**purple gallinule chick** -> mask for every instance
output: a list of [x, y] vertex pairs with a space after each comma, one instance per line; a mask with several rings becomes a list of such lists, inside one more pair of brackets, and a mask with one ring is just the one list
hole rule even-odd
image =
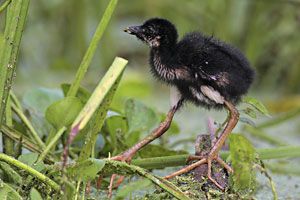
[[121, 154], [112, 158], [116, 160], [130, 162], [135, 153], [168, 130], [175, 112], [182, 106], [183, 102], [191, 102], [196, 105], [201, 107], [217, 109], [226, 108], [229, 112], [229, 117], [225, 127], [221, 134], [213, 145], [208, 155], [200, 158], [198, 161], [164, 178], [170, 178], [189, 171], [203, 164], [208, 164], [207, 176], [210, 180], [221, 189], [224, 189], [211, 177], [211, 169], [212, 161], [218, 162], [229, 172], [233, 172], [230, 166], [225, 163], [218, 155], [218, 153], [224, 144], [226, 139], [236, 125], [239, 119], [239, 114], [235, 106], [240, 100], [242, 95], [246, 94], [254, 78], [254, 70], [251, 68], [247, 59], [240, 50], [228, 44], [213, 37], [205, 35], [199, 32], [193, 32], [186, 35], [179, 41], [177, 31], [174, 25], [166, 19], [154, 18], [148, 20], [141, 25], [128, 27], [124, 31], [135, 36], [150, 47], [150, 60], [151, 71], [157, 79], [169, 85], [176, 87], [180, 95], [177, 103], [169, 111], [165, 120], [151, 134], [129, 149]]

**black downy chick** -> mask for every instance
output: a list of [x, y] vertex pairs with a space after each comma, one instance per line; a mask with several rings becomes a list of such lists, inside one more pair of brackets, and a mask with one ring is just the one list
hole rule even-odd
[[[254, 79], [254, 70], [250, 68], [249, 62], [243, 54], [236, 48], [226, 43], [212, 37], [208, 37], [198, 32], [191, 33], [186, 35], [179, 41], [177, 31], [175, 27], [172, 23], [164, 19], [155, 18], [147, 20], [143, 25], [127, 27], [124, 31], [135, 36], [147, 44], [151, 48], [150, 57], [151, 70], [155, 77], [168, 84], [176, 87], [181, 95], [181, 99], [170, 109], [165, 120], [152, 133], [129, 149], [121, 154], [111, 159], [129, 162], [138, 150], [142, 148], [160, 136], [168, 130], [175, 113], [181, 106], [183, 101], [190, 101], [197, 105], [209, 108], [224, 108], [228, 109], [230, 116], [225, 127], [217, 141], [213, 143], [210, 151], [205, 157], [201, 157], [198, 161], [164, 178], [170, 178], [187, 172], [203, 164], [207, 163], [207, 177], [217, 186], [221, 189], [225, 189], [212, 177], [211, 165], [213, 160], [219, 163], [229, 172], [234, 172], [229, 165], [219, 158], [218, 153], [224, 144], [226, 139], [238, 122], [239, 114], [235, 106], [241, 98], [246, 93]], [[111, 183], [114, 182], [112, 177]]]
[[164, 19], [155, 18], [146, 21], [143, 25], [130, 27], [125, 30], [127, 32], [135, 36], [150, 46], [151, 50], [150, 59], [151, 70], [158, 79], [177, 87], [184, 99], [193, 102], [194, 104], [204, 106], [208, 108], [214, 107], [216, 108], [223, 107], [223, 101], [226, 100], [234, 104], [238, 103], [241, 98], [247, 91], [253, 81], [254, 75], [254, 71], [251, 69], [248, 61], [242, 53], [236, 48], [226, 43], [212, 37], [208, 37], [199, 32], [195, 32], [187, 34], [178, 42], [178, 35], [175, 26], [170, 22]]

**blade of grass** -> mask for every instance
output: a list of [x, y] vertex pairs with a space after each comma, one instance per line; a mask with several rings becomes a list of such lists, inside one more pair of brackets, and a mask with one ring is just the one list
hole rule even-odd
[[75, 96], [80, 86], [80, 82], [81, 82], [87, 70], [96, 51], [97, 47], [98, 44], [107, 26], [114, 11], [117, 4], [118, 0], [111, 0], [104, 13], [99, 24], [98, 25], [94, 35], [86, 52], [80, 65], [78, 70], [74, 81], [69, 90], [67, 94], [67, 96]]
[[58, 131], [47, 146], [46, 147], [42, 153], [40, 155], [37, 161], [36, 161], [37, 163], [43, 160], [49, 152], [51, 149], [56, 143], [60, 138], [65, 131], [66, 131], [66, 127], [62, 127], [62, 128], [58, 130]]
[[104, 121], [106, 117], [106, 114], [108, 110], [114, 96], [116, 90], [119, 84], [120, 79], [119, 77], [111, 88], [109, 92], [98, 108], [93, 116], [90, 121], [91, 127], [90, 131], [86, 134], [84, 145], [80, 153], [79, 160], [79, 161], [84, 160], [90, 157], [95, 157], [94, 154], [95, 146], [97, 138], [98, 135], [103, 125]]
[[12, 90], [10, 93], [10, 95], [11, 99], [14, 105], [15, 103], [16, 107], [20, 109], [21, 111], [22, 109], [22, 107], [20, 102]]
[[[116, 57], [114, 61], [108, 71], [95, 89], [88, 101], [83, 108], [72, 124], [70, 133], [63, 155], [63, 167], [66, 164], [68, 155], [68, 148], [71, 143], [80, 130], [82, 130], [91, 118], [94, 113], [98, 108], [100, 104], [104, 101], [111, 90], [112, 89], [117, 89], [113, 87], [115, 84], [120, 78], [123, 72], [128, 61], [122, 58]], [[90, 145], [97, 141], [92, 141], [88, 143], [90, 144], [84, 144], [86, 145]], [[102, 115], [106, 115], [106, 112], [103, 111]]]
[[39, 145], [43, 150], [46, 147], [44, 143], [41, 139], [31, 123], [24, 114], [16, 105], [12, 104], [12, 108], [13, 110], [20, 118], [26, 126], [30, 132], [31, 135], [30, 136], [34, 139], [38, 146]]

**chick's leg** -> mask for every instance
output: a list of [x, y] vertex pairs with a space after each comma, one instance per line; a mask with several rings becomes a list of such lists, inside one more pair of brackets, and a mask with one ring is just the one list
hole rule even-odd
[[142, 148], [153, 141], [154, 140], [158, 138], [162, 135], [168, 130], [170, 126], [175, 113], [182, 105], [183, 101], [183, 99], [180, 99], [176, 104], [176, 105], [171, 108], [167, 114], [166, 119], [162, 122], [160, 124], [156, 129], [152, 131], [152, 133], [147, 136], [139, 142], [121, 154], [111, 158], [111, 159], [115, 160], [122, 161], [130, 162], [133, 156]]
[[164, 177], [164, 178], [168, 179], [188, 172], [203, 164], [207, 164], [208, 165], [207, 174], [208, 179], [212, 181], [216, 186], [223, 190], [224, 188], [216, 181], [212, 178], [212, 161], [216, 161], [217, 162], [226, 169], [229, 173], [233, 172], [232, 168], [221, 159], [218, 154], [220, 150], [224, 144], [227, 138], [237, 123], [239, 118], [239, 114], [237, 110], [234, 105], [227, 101], [224, 101], [225, 107], [229, 110], [230, 116], [226, 126], [221, 135], [214, 144], [211, 149], [207, 156], [197, 157], [198, 161], [192, 164], [187, 166], [180, 170], [169, 175]]
[[[182, 105], [184, 100], [182, 97], [169, 111], [167, 114], [166, 119], [162, 122], [160, 124], [154, 131], [139, 142], [121, 154], [111, 158], [112, 160], [123, 161], [129, 163], [131, 162], [133, 156], [142, 148], [153, 141], [154, 140], [158, 138], [162, 135], [168, 130], [170, 126], [175, 113]], [[109, 191], [108, 196], [111, 197], [112, 193], [112, 189], [117, 187], [120, 185], [124, 178], [124, 176], [122, 176], [117, 180], [117, 184], [113, 185], [116, 174], [113, 174], [110, 181]]]

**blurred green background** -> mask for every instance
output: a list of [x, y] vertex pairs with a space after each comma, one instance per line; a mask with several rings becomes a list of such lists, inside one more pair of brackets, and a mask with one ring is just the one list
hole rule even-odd
[[[148, 89], [153, 88], [153, 80], [149, 73], [147, 60], [148, 50], [146, 46], [123, 32], [123, 28], [129, 25], [138, 24], [151, 17], [161, 17], [166, 18], [175, 23], [181, 36], [186, 33], [194, 30], [201, 31], [208, 35], [212, 35], [235, 45], [241, 49], [248, 57], [252, 65], [257, 71], [256, 84], [251, 88], [255, 91], [278, 97], [297, 94], [300, 90], [300, 58], [299, 54], [300, 50], [300, 2], [288, 0], [193, 0], [186, 1], [173, 0], [121, 0], [110, 24], [101, 42], [96, 56], [85, 80], [85, 86], [92, 87], [97, 80], [101, 77], [116, 55], [121, 56], [129, 60], [126, 77], [134, 80], [149, 83]], [[91, 37], [108, 1], [104, 0], [70, 0], [66, 1], [60, 0], [42, 1], [32, 0], [29, 12], [29, 16], [23, 38], [15, 87], [18, 94], [22, 94], [29, 88], [36, 86], [57, 87], [60, 83], [71, 81], [85, 51]], [[140, 95], [133, 91], [127, 96]], [[146, 95], [145, 91], [142, 95]]]
[[[122, 31], [124, 28], [130, 25], [140, 24], [147, 19], [153, 17], [167, 18], [177, 26], [180, 36], [191, 31], [201, 31], [208, 35], [212, 35], [235, 45], [244, 52], [257, 72], [256, 80], [249, 94], [264, 102], [274, 117], [275, 115], [300, 108], [300, 0], [295, 0], [154, 0], [120, 0], [113, 17], [101, 41], [95, 57], [82, 85], [92, 91], [96, 84], [101, 78], [113, 60], [116, 55], [129, 60], [129, 64], [124, 75], [113, 104], [114, 108], [122, 110], [125, 98], [135, 98], [141, 100], [149, 106], [161, 112], [166, 112], [169, 105], [169, 88], [157, 82], [149, 73], [148, 60], [148, 47]], [[29, 93], [35, 88], [42, 87], [58, 89], [62, 83], [71, 83], [91, 38], [109, 0], [31, 0], [26, 28], [23, 35], [17, 70], [17, 75], [14, 85], [14, 90], [20, 98]], [[218, 113], [197, 109], [192, 106], [187, 106], [175, 118], [179, 125], [181, 132], [179, 138], [195, 138], [197, 134], [204, 132], [206, 125], [204, 120], [206, 116], [212, 115], [214, 119], [220, 122], [224, 121], [225, 113]], [[298, 111], [298, 116], [279, 126], [269, 128], [266, 132], [283, 143], [298, 145], [300, 127]], [[275, 183], [284, 186], [280, 189], [281, 197], [300, 195], [300, 191], [296, 189], [292, 195], [288, 188], [294, 188], [296, 183], [300, 181], [299, 176], [292, 180], [285, 176], [275, 176]], [[256, 147], [268, 147], [274, 144], [249, 137]], [[294, 170], [297, 163], [293, 160], [284, 160], [281, 164], [291, 163]], [[4, 14], [0, 13], [0, 27], [3, 31], [4, 23]], [[299, 170], [292, 173], [299, 175]], [[194, 148], [191, 142], [188, 147]], [[259, 117], [258, 122], [265, 119]], [[261, 192], [262, 197], [266, 194]]]

